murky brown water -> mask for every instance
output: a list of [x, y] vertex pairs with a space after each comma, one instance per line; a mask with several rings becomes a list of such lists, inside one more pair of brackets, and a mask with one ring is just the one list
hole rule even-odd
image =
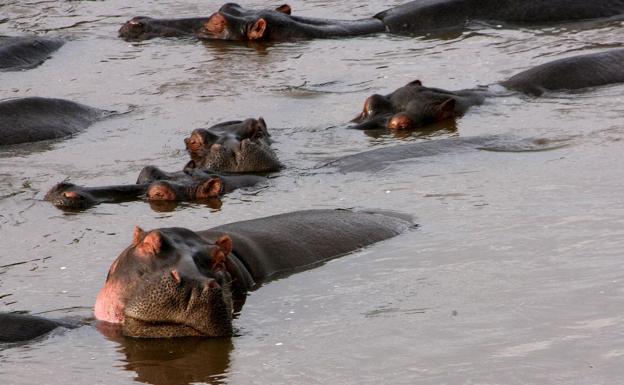
[[[157, 39], [133, 45], [116, 38], [117, 27], [131, 16], [208, 15], [221, 4], [213, 1], [68, 1], [0, 0], [0, 33], [13, 35], [33, 31], [72, 40], [42, 66], [25, 72], [0, 73], [0, 98], [36, 95], [71, 99], [102, 108], [124, 110], [134, 105], [135, 112], [97, 124], [72, 139], [0, 150], [0, 311], [24, 310], [53, 317], [87, 318], [111, 262], [130, 241], [135, 223], [148, 228], [176, 225], [196, 229], [304, 208], [357, 207], [392, 209], [414, 214], [421, 228], [312, 270], [268, 284], [251, 295], [235, 324], [239, 335], [225, 340], [144, 341], [104, 336], [91, 324], [69, 331], [57, 331], [45, 339], [0, 349], [1, 384], [181, 384], [198, 383], [271, 384], [615, 384], [624, 379], [624, 208], [624, 152], [624, 85], [536, 99], [515, 96], [493, 99], [474, 109], [445, 130], [399, 139], [386, 135], [375, 138], [344, 128], [369, 94], [388, 92], [418, 77], [426, 85], [455, 89], [496, 82], [522, 69], [557, 58], [623, 44], [624, 23], [536, 30], [488, 28], [438, 40], [384, 35], [352, 39], [308, 41], [261, 46], [203, 43], [188, 39]], [[54, 183], [69, 177], [75, 183], [93, 186], [134, 181], [141, 167], [151, 164], [174, 171], [187, 162], [182, 140], [192, 129], [227, 120], [259, 116], [267, 119], [278, 153], [288, 167], [263, 190], [236, 192], [226, 197], [220, 210], [189, 204], [167, 213], [156, 212], [143, 202], [99, 206], [79, 214], [65, 214], [41, 199]], [[553, 151], [529, 153], [476, 152], [427, 158], [381, 173], [321, 174], [305, 171], [324, 159], [411, 140], [499, 133], [528, 137], [573, 137], [573, 146]], [[292, 2], [294, 10], [311, 16], [356, 18], [366, 16], [402, 1], [382, 1], [370, 6], [357, 1], [297, 1]], [[264, 3], [257, 0], [246, 4], [260, 8]]]

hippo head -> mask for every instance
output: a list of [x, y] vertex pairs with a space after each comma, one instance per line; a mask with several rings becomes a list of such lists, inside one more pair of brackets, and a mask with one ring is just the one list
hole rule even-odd
[[44, 199], [50, 202], [57, 207], [70, 210], [84, 210], [96, 204], [95, 198], [90, 194], [74, 184], [66, 182], [61, 182], [52, 187], [45, 195]]
[[182, 201], [205, 200], [218, 197], [223, 191], [223, 183], [221, 178], [210, 178], [202, 181], [195, 181], [184, 183], [176, 183], [162, 180], [151, 183], [147, 189], [146, 196], [149, 201]]
[[424, 87], [420, 81], [415, 80], [387, 95], [374, 94], [366, 99], [362, 113], [351, 121], [359, 124], [352, 128], [363, 129], [374, 129], [386, 127], [391, 130], [411, 130], [451, 118], [456, 117], [456, 102], [457, 96], [451, 92], [439, 89]]
[[136, 227], [132, 245], [125, 249], [112, 264], [104, 286], [97, 296], [94, 313], [98, 320], [122, 325], [123, 335], [137, 337], [228, 336], [232, 334], [232, 306], [231, 277], [226, 268], [226, 257], [232, 250], [232, 240], [226, 235], [220, 237], [213, 245], [192, 231], [181, 228], [158, 229], [146, 232]]
[[207, 168], [215, 171], [238, 172], [268, 172], [280, 170], [282, 166], [269, 143], [269, 137], [264, 120], [260, 118], [243, 120], [215, 126], [208, 130], [202, 129], [195, 129], [189, 137], [184, 140], [188, 152], [191, 158], [197, 166]]
[[151, 38], [159, 34], [155, 31], [154, 31], [151, 25], [152, 18], [143, 16], [139, 16], [131, 19], [123, 24], [119, 30], [119, 37], [128, 40], [142, 40]]
[[286, 24], [290, 21], [291, 7], [286, 4], [280, 6], [273, 10], [268, 9], [259, 11], [245, 9], [239, 5], [234, 3], [227, 3], [220, 8], [218, 12], [212, 14], [197, 33], [197, 35], [200, 39], [213, 40], [213, 39], [247, 41], [271, 39], [271, 35], [270, 31], [273, 26]]

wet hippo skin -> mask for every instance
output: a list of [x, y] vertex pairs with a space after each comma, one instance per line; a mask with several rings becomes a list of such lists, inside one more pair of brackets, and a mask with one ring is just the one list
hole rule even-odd
[[139, 16], [133, 18], [122, 25], [119, 31], [119, 36], [128, 41], [138, 41], [150, 39], [157, 37], [171, 37], [194, 36], [208, 19], [208, 17], [171, 19], [157, 19], [143, 16]]
[[343, 37], [363, 35], [381, 32], [385, 30], [384, 24], [379, 19], [371, 18], [356, 20], [335, 20], [301, 17], [292, 15], [292, 10], [290, 6], [285, 4], [275, 9], [253, 10], [246, 9], [237, 4], [229, 3], [224, 5], [205, 22], [202, 29], [198, 31], [197, 36], [201, 39], [242, 40], [281, 40]]
[[58, 183], [47, 192], [44, 199], [62, 209], [71, 210], [83, 210], [102, 203], [119, 203], [141, 199], [144, 197], [149, 201], [201, 201], [215, 198], [240, 188], [250, 187], [268, 181], [263, 177], [252, 175], [230, 175], [211, 172], [195, 167], [192, 160], [183, 171], [175, 172], [166, 172], [154, 166], [147, 166], [139, 174], [136, 184], [90, 187], [80, 186], [67, 182]]
[[61, 39], [47, 38], [32, 36], [18, 37], [0, 36], [0, 71], [21, 70], [33, 68], [44, 62], [50, 55], [61, 47], [64, 43]]
[[59, 327], [74, 327], [63, 322], [30, 315], [11, 313], [0, 313], [0, 342], [17, 342], [30, 340], [42, 336]]
[[218, 124], [206, 129], [195, 129], [189, 137], [184, 140], [187, 150], [192, 160], [197, 167], [221, 172], [248, 173], [254, 173], [279, 171], [283, 167], [270, 145], [270, 138], [264, 119], [247, 119], [243, 121], [230, 121]]
[[582, 0], [421, 0], [407, 3], [382, 12], [374, 16], [383, 22], [388, 32], [402, 34], [414, 34], [430, 32], [438, 29], [457, 28], [462, 28], [471, 20], [489, 21], [516, 24], [546, 24], [569, 21], [613, 17], [624, 13], [624, 0], [595, 0], [590, 1]]
[[112, 115], [111, 111], [101, 110], [67, 100], [36, 97], [23, 98], [0, 101], [0, 145], [7, 145], [40, 141], [65, 137], [83, 130], [95, 122]]
[[413, 226], [411, 221], [398, 214], [357, 212], [345, 210], [307, 210], [229, 224], [198, 232], [182, 228], [165, 228], [147, 231], [136, 228], [133, 241], [112, 264], [105, 284], [98, 295], [95, 306], [95, 317], [100, 320], [122, 325], [124, 335], [137, 337], [228, 336], [232, 334], [232, 318], [233, 300], [256, 288], [262, 283], [280, 276], [311, 267], [379, 241], [393, 237]]
[[[366, 99], [363, 110], [352, 122], [357, 123], [349, 128], [370, 129], [387, 128], [391, 130], [413, 130], [434, 123], [460, 116], [472, 106], [481, 104], [486, 96], [497, 96], [494, 92], [487, 88], [478, 88], [455, 91], [451, 91], [423, 86], [421, 81], [415, 80], [387, 95], [374, 94]], [[624, 49], [616, 49], [603, 52], [569, 57], [543, 64], [522, 72], [499, 84], [509, 89], [540, 97], [546, 91], [564, 91], [624, 82]]]
[[537, 139], [533, 138], [521, 139], [506, 136], [490, 135], [488, 136], [462, 137], [433, 140], [380, 148], [342, 157], [318, 166], [335, 168], [342, 172], [371, 172], [380, 171], [394, 166], [404, 161], [447, 154], [455, 154], [480, 150], [500, 152], [532, 152], [552, 150], [564, 147], [570, 144], [570, 139]]
[[369, 18], [357, 20], [332, 20], [301, 17], [292, 15], [291, 6], [283, 5], [275, 9], [254, 10], [246, 9], [237, 4], [229, 3], [223, 6], [207, 20], [197, 34], [202, 39], [243, 40], [281, 40], [344, 37], [386, 32], [401, 34], [419, 34], [437, 30], [464, 28], [470, 20], [490, 21], [517, 24], [539, 24], [612, 17], [624, 13], [624, 0], [599, 0], [595, 1], [577, 0], [420, 0], [406, 3], [379, 13]]

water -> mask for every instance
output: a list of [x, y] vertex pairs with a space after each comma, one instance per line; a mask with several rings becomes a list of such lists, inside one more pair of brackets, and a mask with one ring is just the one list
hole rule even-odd
[[[620, 22], [539, 29], [502, 29], [491, 26], [450, 36], [422, 38], [383, 36], [259, 45], [203, 43], [190, 39], [159, 39], [130, 44], [115, 37], [120, 24], [133, 16], [206, 16], [222, 4], [210, 1], [62, 1], [4, 0], [0, 6], [0, 33], [12, 35], [29, 32], [65, 37], [69, 42], [42, 66], [29, 71], [0, 73], [0, 98], [34, 96], [66, 98], [102, 108], [134, 112], [96, 124], [70, 139], [0, 150], [0, 311], [28, 311], [46, 316], [86, 320], [87, 325], [71, 331], [58, 330], [40, 340], [0, 349], [0, 374], [3, 384], [178, 384], [201, 383], [262, 384], [614, 384], [624, 376], [624, 320], [620, 309], [624, 294], [624, 234], [623, 183], [624, 86], [605, 87], [583, 92], [555, 94], [538, 99], [516, 96], [492, 99], [441, 130], [399, 137], [345, 130], [346, 123], [360, 112], [365, 98], [372, 93], [386, 93], [416, 78], [429, 86], [458, 89], [495, 83], [523, 69], [561, 57], [620, 46], [624, 25]], [[269, 284], [251, 294], [235, 324], [237, 336], [223, 340], [144, 341], [120, 338], [97, 329], [90, 320], [93, 304], [113, 259], [131, 242], [133, 227], [183, 226], [198, 230], [226, 223], [300, 209], [331, 207], [382, 208], [415, 214], [420, 228], [319, 267]], [[266, 119], [281, 160], [288, 166], [262, 191], [239, 191], [225, 197], [220, 210], [189, 203], [168, 212], [154, 211], [144, 202], [97, 206], [80, 214], [63, 213], [41, 199], [50, 186], [65, 179], [88, 186], [133, 182], [143, 166], [153, 164], [170, 171], [180, 169], [187, 160], [182, 139], [193, 129], [229, 120], [262, 116]], [[572, 146], [545, 152], [509, 153], [475, 151], [431, 157], [376, 173], [329, 174], [312, 172], [309, 168], [330, 158], [409, 141], [487, 134], [572, 139]], [[291, 3], [295, 12], [311, 16], [355, 18], [369, 15], [401, 1], [383, 1], [369, 6], [356, 1], [297, 1]], [[265, 3], [255, 0], [249, 7], [263, 7]]]

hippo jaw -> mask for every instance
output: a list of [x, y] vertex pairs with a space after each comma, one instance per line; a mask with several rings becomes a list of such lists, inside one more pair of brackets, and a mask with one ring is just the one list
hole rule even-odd
[[156, 230], [146, 233], [138, 227], [135, 231], [134, 242], [112, 264], [105, 284], [97, 297], [94, 314], [98, 320], [121, 325], [123, 334], [132, 337], [152, 338], [192, 336], [219, 337], [232, 335], [232, 304], [231, 277], [226, 268], [226, 256], [231, 252], [232, 242], [228, 236], [223, 236], [213, 245], [189, 230], [177, 228]]
[[219, 337], [232, 335], [232, 296], [228, 282], [220, 286], [215, 279], [186, 282], [184, 278], [174, 274], [169, 274], [159, 278], [157, 277], [141, 287], [141, 291], [126, 303], [122, 328], [123, 334], [130, 337], [149, 338], [179, 337], [192, 336]]

